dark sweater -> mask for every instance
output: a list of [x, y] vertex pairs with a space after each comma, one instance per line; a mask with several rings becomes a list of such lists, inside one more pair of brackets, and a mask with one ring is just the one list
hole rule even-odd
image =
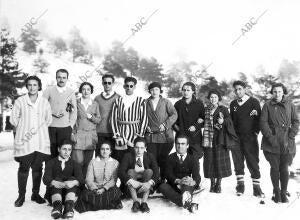
[[[250, 97], [244, 104], [240, 106], [237, 101], [237, 100], [232, 101], [230, 104], [230, 113], [235, 129], [236, 133], [240, 136], [241, 135], [249, 135], [258, 134], [260, 130], [259, 125], [259, 121], [261, 113], [261, 108], [258, 100], [252, 97]], [[256, 110], [258, 114], [257, 116], [250, 116], [250, 114], [252, 110]]]
[[196, 183], [196, 187], [197, 186], [199, 185], [201, 180], [199, 163], [193, 156], [188, 154], [182, 164], [181, 164], [176, 152], [169, 155], [169, 156], [167, 160], [166, 167], [166, 176], [167, 180], [170, 185], [175, 185], [175, 180], [178, 179], [182, 179], [182, 178], [187, 176], [191, 176]]
[[57, 159], [59, 158], [56, 157], [46, 163], [46, 165], [45, 172], [43, 177], [43, 181], [45, 185], [50, 186], [52, 180], [66, 181], [69, 180], [76, 180], [81, 184], [79, 185], [84, 184], [84, 180], [81, 167], [78, 163], [70, 159], [65, 163], [65, 167], [63, 171], [60, 164], [63, 163]]
[[[176, 135], [183, 134], [187, 135], [191, 144], [200, 143], [201, 143], [202, 139], [201, 127], [203, 126], [203, 123], [200, 124], [196, 122], [200, 118], [204, 119], [204, 111], [205, 113], [204, 106], [202, 102], [203, 101], [196, 99], [193, 95], [192, 101], [188, 104], [186, 103], [184, 99], [181, 99], [176, 102], [174, 106], [177, 112], [178, 116], [177, 120], [175, 123], [179, 128], [179, 132], [177, 129], [176, 131]], [[192, 132], [188, 131], [189, 127], [192, 126], [192, 125], [196, 127], [196, 131]]]

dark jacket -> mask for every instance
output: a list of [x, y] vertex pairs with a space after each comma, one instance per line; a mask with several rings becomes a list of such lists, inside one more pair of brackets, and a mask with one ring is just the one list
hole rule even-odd
[[[174, 137], [172, 127], [175, 122], [176, 122], [177, 118], [177, 112], [173, 105], [172, 104], [168, 99], [161, 97], [160, 98], [157, 105], [156, 109], [154, 111], [153, 105], [151, 101], [151, 97], [147, 99], [147, 104], [146, 104], [148, 120], [148, 127], [149, 127], [151, 131], [150, 133], [147, 129], [145, 136], [147, 143], [170, 143], [174, 142]], [[165, 129], [164, 133], [159, 131], [159, 127], [162, 123], [163, 124], [165, 128]]]
[[62, 170], [61, 165], [62, 162], [57, 159], [59, 158], [56, 157], [46, 163], [45, 172], [43, 177], [43, 181], [45, 185], [50, 186], [52, 180], [66, 181], [69, 180], [76, 180], [81, 184], [79, 185], [84, 184], [84, 180], [81, 166], [76, 162], [70, 158], [65, 164], [65, 166], [64, 170]]
[[196, 187], [199, 185], [201, 180], [200, 173], [199, 163], [196, 158], [195, 159], [192, 155], [188, 154], [182, 164], [181, 164], [176, 152], [169, 155], [169, 156], [166, 163], [166, 168], [165, 172], [166, 174], [166, 178], [169, 184], [173, 186], [175, 185], [175, 181], [176, 179], [180, 179], [186, 176], [191, 176], [196, 183]]
[[[125, 183], [130, 179], [129, 175], [127, 174], [128, 170], [133, 169], [135, 169], [136, 159], [135, 152], [128, 152], [130, 153], [126, 153], [123, 158], [119, 167], [118, 175], [122, 182]], [[157, 162], [153, 155], [151, 153], [145, 152], [143, 156], [143, 163], [144, 169], [151, 169], [153, 172], [152, 178], [151, 179], [157, 184], [159, 180], [159, 170]]]
[[296, 152], [295, 143], [295, 137], [298, 133], [299, 121], [295, 106], [292, 102], [284, 97], [282, 101], [278, 103], [274, 100], [267, 101], [264, 105], [262, 111], [260, 122], [261, 131], [263, 135], [261, 148], [265, 151], [273, 153], [290, 153], [292, 154]]
[[[183, 98], [177, 101], [174, 106], [177, 112], [178, 116], [178, 118], [175, 124], [179, 127], [179, 130], [173, 129], [176, 131], [176, 135], [183, 134], [187, 135], [191, 144], [200, 143], [201, 143], [202, 139], [201, 127], [203, 127], [203, 123], [200, 124], [196, 121], [200, 118], [204, 119], [205, 109], [204, 111], [204, 106], [201, 100], [196, 99], [196, 98], [197, 97], [193, 96], [192, 100], [188, 105]], [[188, 131], [189, 127], [192, 126], [192, 125], [196, 127], [196, 131], [192, 132]], [[173, 127], [176, 128], [176, 126]]]

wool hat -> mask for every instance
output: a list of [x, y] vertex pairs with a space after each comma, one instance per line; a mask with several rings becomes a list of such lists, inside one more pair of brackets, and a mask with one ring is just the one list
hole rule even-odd
[[156, 87], [160, 89], [161, 93], [162, 92], [161, 85], [159, 82], [152, 82], [148, 87], [149, 93], [151, 89]]

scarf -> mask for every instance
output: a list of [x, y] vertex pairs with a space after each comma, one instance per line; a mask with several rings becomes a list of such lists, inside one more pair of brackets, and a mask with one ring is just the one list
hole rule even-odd
[[210, 105], [205, 108], [205, 109], [204, 128], [203, 133], [202, 145], [203, 147], [212, 148], [213, 138], [214, 133], [213, 122], [213, 115], [211, 111], [212, 107], [212, 105]]
[[65, 163], [69, 160], [69, 158], [65, 159], [59, 156], [58, 155], [58, 160], [61, 161], [61, 167], [63, 171], [65, 167]]

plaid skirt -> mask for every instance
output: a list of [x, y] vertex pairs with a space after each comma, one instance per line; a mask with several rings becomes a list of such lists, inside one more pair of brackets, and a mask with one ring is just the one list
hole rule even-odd
[[114, 186], [106, 191], [100, 195], [99, 195], [93, 191], [86, 189], [83, 190], [79, 196], [75, 206], [75, 210], [81, 213], [89, 211], [95, 211], [103, 209], [112, 209], [115, 205], [120, 199], [121, 195], [121, 191], [118, 187]]
[[203, 163], [204, 175], [205, 178], [222, 178], [227, 177], [232, 175], [231, 164], [229, 150], [224, 148], [223, 146], [214, 146], [211, 148], [204, 148], [204, 159]]

